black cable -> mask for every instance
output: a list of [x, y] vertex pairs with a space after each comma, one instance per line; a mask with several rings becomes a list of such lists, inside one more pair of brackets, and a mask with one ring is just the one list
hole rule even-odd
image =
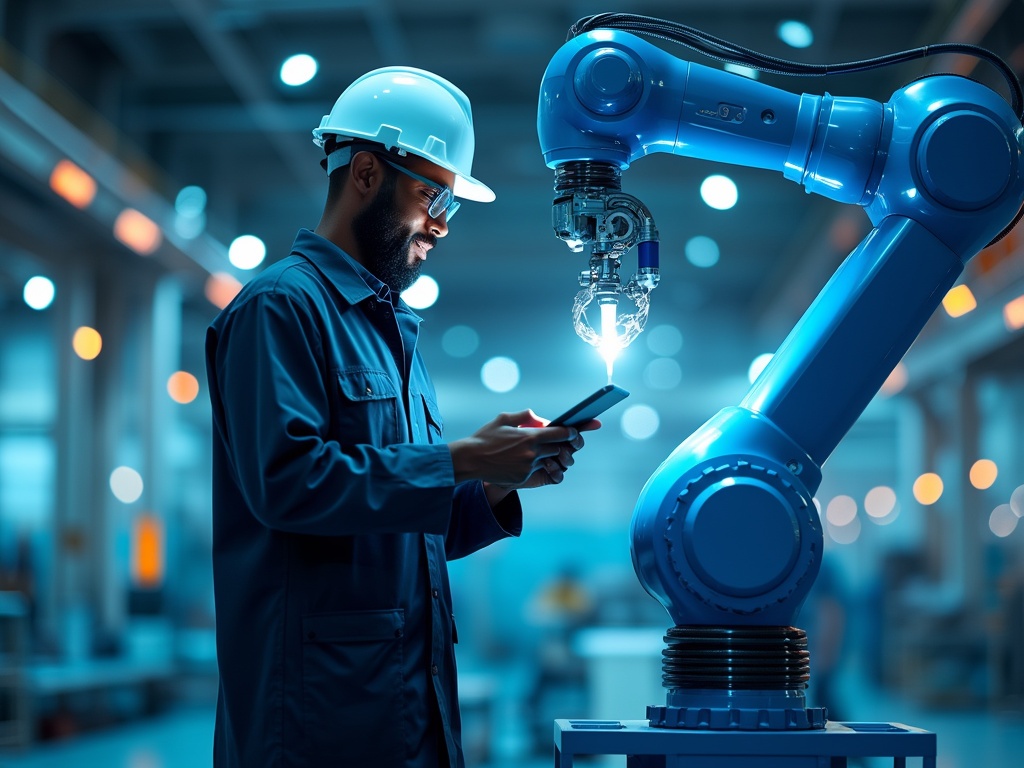
[[1010, 105], [1017, 117], [1024, 123], [1024, 91], [1015, 73], [999, 56], [982, 47], [964, 43], [940, 43], [892, 53], [864, 60], [827, 64], [811, 64], [786, 60], [755, 51], [680, 23], [635, 14], [615, 13], [604, 13], [582, 18], [570, 27], [567, 40], [597, 28], [611, 28], [643, 34], [677, 43], [712, 58], [742, 65], [770, 73], [794, 76], [821, 76], [866, 71], [922, 58], [946, 53], [971, 56], [989, 63], [1003, 76], [1010, 91]]

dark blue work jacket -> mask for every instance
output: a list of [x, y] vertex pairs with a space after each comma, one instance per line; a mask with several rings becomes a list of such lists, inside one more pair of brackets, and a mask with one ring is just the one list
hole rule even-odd
[[292, 254], [251, 281], [208, 328], [206, 353], [213, 421], [213, 559], [220, 686], [215, 728], [214, 765], [218, 768], [255, 767], [424, 768], [440, 765], [463, 766], [454, 654], [455, 630], [446, 563], [521, 530], [519, 497], [512, 493], [492, 512], [480, 482], [457, 484], [431, 381], [416, 346], [420, 320], [399, 298], [389, 302], [385, 286], [332, 243], [305, 229], [297, 234]]

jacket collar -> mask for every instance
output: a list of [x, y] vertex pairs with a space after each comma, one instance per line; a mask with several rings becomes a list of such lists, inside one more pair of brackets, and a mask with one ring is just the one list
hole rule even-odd
[[393, 304], [396, 310], [405, 312], [422, 321], [397, 294], [348, 254], [332, 242], [310, 230], [305, 228], [298, 231], [291, 252], [310, 261], [336, 289], [345, 300], [353, 305], [375, 296], [380, 300]]

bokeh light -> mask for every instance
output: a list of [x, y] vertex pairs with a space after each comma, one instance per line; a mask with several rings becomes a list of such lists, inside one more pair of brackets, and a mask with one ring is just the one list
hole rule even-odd
[[241, 270], [251, 270], [258, 266], [264, 261], [266, 254], [266, 246], [261, 239], [253, 235], [246, 234], [236, 237], [231, 243], [228, 250], [228, 258], [232, 265]]
[[682, 370], [678, 362], [674, 358], [662, 357], [650, 361], [645, 367], [643, 373], [643, 381], [649, 388], [660, 390], [670, 390], [678, 386], [682, 378]]
[[484, 363], [481, 369], [481, 380], [488, 389], [495, 392], [502, 393], [510, 391], [518, 385], [520, 377], [519, 365], [512, 359], [501, 355], [490, 359]]
[[1010, 535], [1016, 528], [1020, 518], [1014, 513], [1009, 504], [1001, 504], [994, 508], [990, 514], [989, 519], [989, 527], [992, 533], [998, 537], [1004, 538]]
[[32, 276], [25, 284], [23, 290], [23, 299], [30, 308], [37, 310], [43, 310], [49, 307], [53, 302], [55, 295], [55, 287], [53, 283], [50, 279], [43, 276]]
[[895, 511], [897, 504], [897, 497], [895, 492], [891, 487], [885, 486], [877, 486], [868, 491], [865, 497], [864, 504], [864, 508], [866, 513], [869, 517], [877, 520], [885, 518]]
[[750, 383], [753, 383], [774, 357], [774, 353], [764, 353], [759, 355], [753, 360], [748, 368], [747, 376]]
[[943, 481], [939, 475], [935, 473], [924, 473], [917, 478], [913, 485], [913, 495], [918, 502], [923, 505], [931, 505], [937, 502], [941, 497], [944, 487]]
[[185, 371], [177, 371], [170, 376], [167, 383], [167, 391], [172, 400], [178, 403], [185, 404], [193, 402], [198, 395], [199, 389], [199, 383], [196, 377], [192, 374]]
[[135, 470], [126, 466], [119, 466], [110, 474], [109, 483], [111, 490], [116, 498], [120, 501], [127, 504], [133, 503], [141, 497], [143, 490], [143, 481], [141, 475]]
[[738, 190], [735, 183], [728, 177], [720, 174], [716, 174], [708, 177], [703, 181], [700, 187], [700, 194], [703, 200], [708, 206], [717, 210], [727, 210], [733, 208], [738, 201]]
[[685, 243], [684, 252], [688, 261], [695, 266], [701, 268], [710, 268], [718, 263], [720, 256], [720, 250], [716, 241], [706, 236], [696, 236], [691, 238]]
[[443, 335], [441, 341], [443, 350], [452, 357], [462, 358], [470, 356], [478, 349], [480, 342], [479, 334], [472, 327], [464, 325], [451, 326]]
[[657, 433], [660, 425], [660, 419], [656, 410], [650, 406], [639, 404], [628, 408], [623, 412], [620, 423], [623, 432], [628, 438], [639, 441], [649, 439]]
[[826, 507], [826, 519], [832, 526], [843, 527], [849, 525], [856, 518], [857, 512], [857, 503], [853, 498], [847, 495], [837, 495], [830, 501]]
[[681, 350], [683, 343], [683, 335], [676, 326], [668, 324], [661, 324], [647, 330], [646, 339], [649, 350], [656, 355], [667, 357], [672, 357]]
[[427, 275], [421, 275], [412, 286], [402, 292], [401, 297], [411, 308], [419, 310], [429, 308], [435, 304], [439, 296], [439, 286], [435, 279]]
[[75, 331], [72, 340], [72, 346], [75, 353], [83, 360], [93, 360], [100, 354], [102, 347], [102, 338], [99, 332], [95, 329], [88, 326], [82, 326]]
[[971, 466], [969, 473], [969, 478], [972, 485], [977, 489], [982, 490], [990, 488], [994, 483], [998, 475], [998, 467], [994, 461], [987, 459], [980, 459]]
[[813, 44], [814, 38], [812, 30], [806, 23], [794, 20], [787, 20], [780, 23], [777, 27], [777, 35], [779, 39], [791, 47], [801, 49], [806, 48]]
[[318, 70], [318, 63], [316, 59], [308, 54], [303, 53], [290, 56], [283, 62], [280, 71], [280, 79], [286, 85], [294, 87], [301, 86], [314, 78]]

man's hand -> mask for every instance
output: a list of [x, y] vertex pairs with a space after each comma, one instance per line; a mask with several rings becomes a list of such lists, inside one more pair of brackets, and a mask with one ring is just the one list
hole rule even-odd
[[574, 453], [583, 447], [584, 441], [581, 432], [600, 428], [601, 422], [596, 419], [577, 427], [547, 426], [549, 421], [539, 417], [530, 410], [515, 413], [502, 413], [471, 436], [449, 444], [457, 481], [480, 480], [487, 484], [488, 498], [494, 503], [515, 488], [531, 488], [560, 483], [566, 470], [574, 464]]

